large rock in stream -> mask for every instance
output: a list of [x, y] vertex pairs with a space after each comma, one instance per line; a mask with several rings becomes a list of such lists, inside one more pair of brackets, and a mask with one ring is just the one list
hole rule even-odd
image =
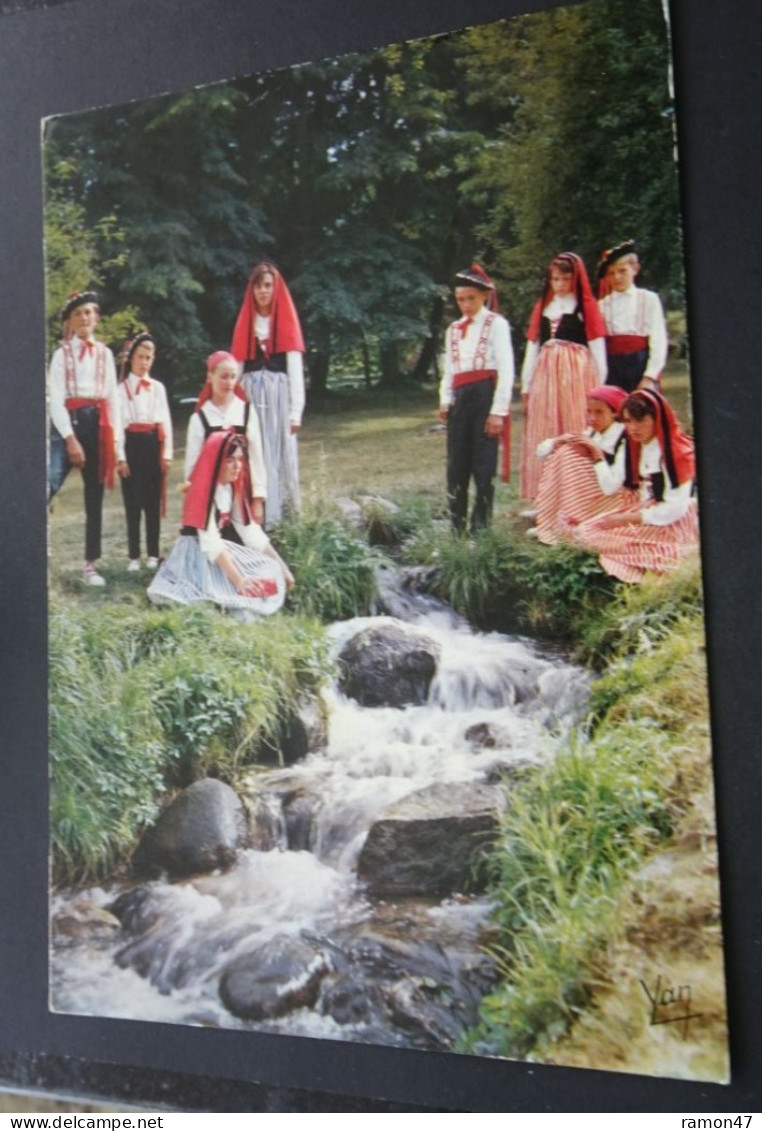
[[143, 836], [133, 857], [133, 871], [139, 875], [157, 875], [164, 872], [173, 879], [212, 871], [217, 868], [230, 866], [235, 860], [237, 850], [245, 845], [247, 840], [247, 822], [243, 804], [233, 790], [222, 782], [211, 778], [197, 781], [181, 793], [160, 816], [156, 823]]
[[358, 877], [368, 883], [371, 894], [378, 896], [424, 895], [439, 896], [457, 892], [473, 892], [483, 890], [485, 882], [484, 859], [498, 836], [500, 814], [505, 804], [505, 793], [499, 787], [478, 783], [436, 783], [413, 793], [384, 809], [372, 825], [358, 861]]
[[338, 686], [344, 695], [367, 707], [401, 707], [411, 704], [419, 705], [426, 702], [431, 682], [436, 672], [440, 653], [439, 645], [425, 634], [401, 623], [391, 623], [373, 626], [360, 631], [345, 644], [339, 655], [341, 670]]

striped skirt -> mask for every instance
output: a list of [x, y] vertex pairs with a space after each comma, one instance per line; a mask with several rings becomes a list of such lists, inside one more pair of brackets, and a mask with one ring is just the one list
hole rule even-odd
[[529, 390], [526, 416], [521, 439], [520, 472], [520, 495], [528, 499], [535, 499], [538, 490], [541, 468], [541, 463], [536, 454], [537, 444], [546, 439], [567, 432], [580, 433], [585, 428], [587, 411], [586, 394], [598, 384], [598, 378], [592, 356], [586, 346], [562, 340], [552, 339], [544, 344], [540, 350]]
[[572, 540], [574, 532], [569, 529], [600, 515], [637, 506], [639, 501], [638, 492], [623, 488], [611, 495], [604, 495], [601, 491], [592, 461], [575, 450], [571, 444], [563, 444], [543, 461], [536, 501], [537, 511], [536, 528], [539, 541], [547, 545]]
[[240, 384], [257, 413], [261, 431], [264, 461], [267, 477], [266, 528], [270, 529], [278, 523], [286, 510], [300, 511], [300, 498], [296, 436], [291, 434], [289, 380], [286, 373], [259, 370], [244, 373]]
[[265, 597], [247, 597], [239, 595], [231, 582], [217, 565], [211, 563], [201, 550], [198, 538], [193, 535], [180, 535], [152, 581], [147, 591], [148, 598], [157, 605], [177, 604], [188, 605], [207, 601], [232, 614], [239, 620], [248, 620], [257, 615], [269, 615], [281, 608], [285, 598], [285, 581], [279, 563], [261, 552], [232, 542], [226, 543], [225, 549], [233, 558], [238, 569], [245, 577], [270, 582], [275, 591]]
[[667, 526], [656, 526], [633, 523], [606, 530], [596, 525], [599, 519], [594, 518], [574, 529], [574, 541], [582, 547], [598, 552], [601, 566], [608, 573], [621, 581], [635, 583], [642, 581], [647, 572], [665, 573], [676, 568], [685, 557], [699, 550], [699, 537], [696, 501], [691, 500], [688, 511], [682, 518]]

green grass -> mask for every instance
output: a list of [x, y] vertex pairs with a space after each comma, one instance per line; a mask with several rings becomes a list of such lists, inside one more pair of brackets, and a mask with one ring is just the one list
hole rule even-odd
[[521, 526], [507, 523], [496, 525], [469, 540], [453, 536], [448, 530], [429, 522], [403, 544], [402, 553], [407, 562], [433, 567], [433, 576], [429, 583], [433, 591], [480, 627], [511, 632], [530, 632], [571, 644], [579, 640], [584, 631], [610, 603], [618, 585], [601, 568], [595, 555], [564, 545], [545, 547], [527, 539]]
[[615, 658], [593, 689], [591, 731], [577, 734], [551, 765], [538, 769], [520, 783], [511, 797], [499, 844], [493, 857], [494, 937], [489, 947], [499, 969], [499, 985], [482, 1003], [480, 1025], [466, 1037], [463, 1048], [481, 1053], [524, 1057], [533, 1050], [540, 1060], [573, 1023], [588, 1000], [587, 982], [596, 951], [617, 933], [617, 902], [627, 882], [646, 857], [670, 836], [688, 804], [688, 782], [706, 762], [708, 751], [708, 712], [702, 617], [696, 572], [665, 583], [652, 583], [620, 595], [604, 617], [609, 635], [617, 618], [622, 632]]
[[154, 818], [165, 790], [209, 774], [233, 781], [240, 767], [255, 759], [261, 741], [274, 738], [303, 695], [313, 694], [327, 677], [328, 667], [322, 627], [308, 619], [279, 617], [252, 625], [238, 625], [209, 608], [158, 610], [148, 608], [80, 606], [59, 602], [50, 609], [50, 701], [51, 825], [54, 880], [73, 884], [103, 877], [125, 860], [142, 828]]

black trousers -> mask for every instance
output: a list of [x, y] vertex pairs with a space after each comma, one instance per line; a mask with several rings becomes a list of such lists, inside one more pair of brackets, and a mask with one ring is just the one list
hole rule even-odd
[[[97, 407], [91, 406], [71, 411], [70, 416], [73, 432], [83, 449], [86, 461], [81, 473], [83, 481], [85, 516], [85, 561], [97, 561], [101, 555], [102, 512], [104, 485], [100, 480], [99, 459], [99, 412]], [[63, 439], [56, 430], [52, 428], [50, 445], [49, 498], [53, 497], [61, 488], [72, 466], [68, 459]]]
[[162, 474], [158, 432], [125, 432], [125, 455], [131, 474], [121, 480], [121, 485], [127, 524], [128, 554], [130, 559], [140, 558], [140, 533], [141, 515], [145, 513], [146, 550], [149, 557], [159, 557], [160, 511], [162, 487]]
[[628, 393], [634, 392], [644, 374], [648, 358], [648, 350], [642, 349], [630, 353], [620, 354], [609, 354], [607, 359], [608, 371], [606, 383], [620, 387]]
[[493, 480], [496, 474], [499, 442], [497, 438], [491, 439], [484, 434], [484, 427], [491, 408], [494, 392], [494, 380], [488, 379], [458, 388], [448, 414], [447, 449], [447, 487], [452, 525], [456, 532], [463, 533], [466, 529], [469, 483], [473, 477], [476, 495], [471, 515], [471, 531], [490, 525], [494, 494]]

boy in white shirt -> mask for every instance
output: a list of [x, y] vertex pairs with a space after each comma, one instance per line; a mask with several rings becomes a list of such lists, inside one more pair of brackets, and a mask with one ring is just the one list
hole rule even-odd
[[65, 334], [64, 343], [54, 352], [49, 371], [49, 388], [51, 424], [49, 493], [50, 499], [60, 490], [70, 469], [74, 467], [81, 471], [84, 490], [85, 522], [85, 555], [83, 579], [87, 585], [103, 586], [106, 582], [96, 569], [101, 553], [102, 511], [104, 486], [113, 487], [115, 470], [121, 477], [127, 473], [117, 391], [115, 363], [111, 351], [94, 337], [101, 314], [97, 294], [91, 290], [71, 294], [62, 311]]

